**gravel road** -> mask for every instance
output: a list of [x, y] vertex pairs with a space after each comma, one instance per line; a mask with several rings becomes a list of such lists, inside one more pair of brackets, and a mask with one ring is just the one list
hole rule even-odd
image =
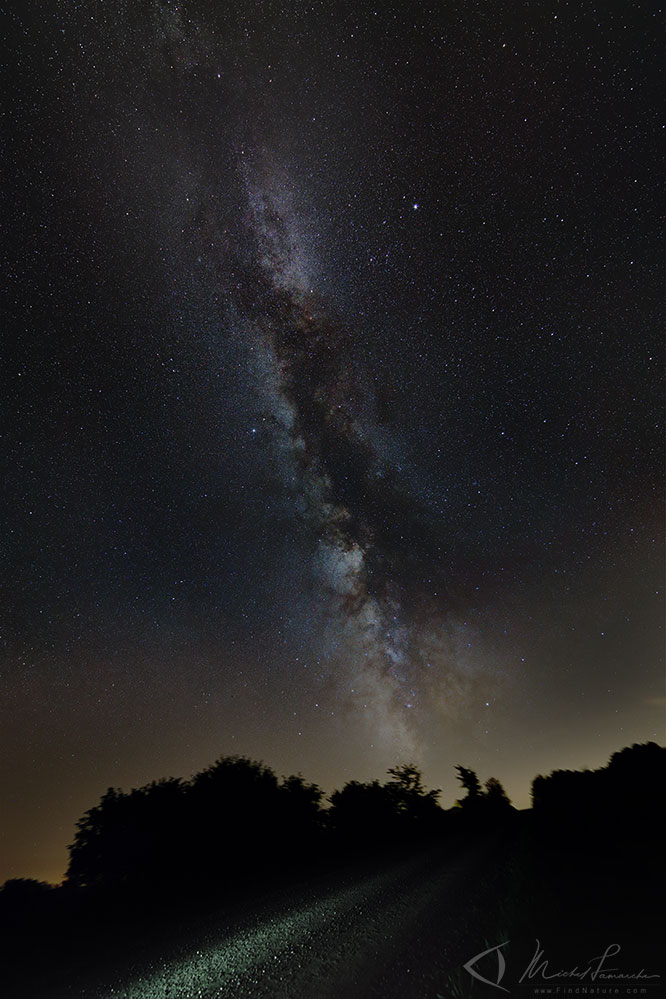
[[295, 893], [296, 897], [267, 900], [258, 912], [217, 927], [191, 946], [143, 965], [141, 970], [100, 986], [70, 987], [65, 994], [93, 999], [274, 999], [394, 999], [449, 999], [451, 992], [447, 985], [449, 973], [482, 947], [482, 926], [501, 862], [496, 849], [489, 843], [444, 856], [441, 848], [354, 881], [338, 877]]

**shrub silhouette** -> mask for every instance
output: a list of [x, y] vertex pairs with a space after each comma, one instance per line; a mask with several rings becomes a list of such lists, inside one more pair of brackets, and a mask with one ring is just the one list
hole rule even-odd
[[487, 809], [492, 812], [499, 815], [506, 812], [512, 808], [510, 800], [501, 782], [496, 777], [490, 777], [485, 781], [484, 790], [484, 797]]
[[233, 888], [244, 882], [256, 881], [271, 870], [305, 857], [315, 849], [323, 827], [322, 790], [295, 774], [280, 782], [271, 768], [244, 757], [222, 757], [186, 782], [174, 778], [158, 781], [126, 793], [110, 787], [99, 803], [80, 818], [71, 851], [66, 883], [76, 887], [151, 892]]
[[70, 847], [70, 860], [66, 881], [73, 886], [104, 888], [143, 883], [152, 886], [169, 878], [177, 861], [186, 826], [184, 784], [178, 779], [169, 778], [155, 782], [125, 794], [118, 789], [109, 788], [98, 805], [89, 810], [78, 822], [74, 842]]
[[468, 768], [459, 765], [455, 767], [457, 774], [457, 778], [468, 794], [456, 803], [462, 810], [468, 823], [477, 824], [482, 829], [506, 818], [515, 811], [500, 781], [494, 777], [490, 777], [486, 780], [483, 790], [476, 772]]
[[276, 823], [273, 832], [279, 846], [282, 861], [292, 863], [298, 859], [314, 858], [321, 851], [325, 826], [325, 817], [321, 805], [325, 793], [316, 785], [308, 782], [300, 775], [292, 775], [282, 780], [278, 788]]
[[331, 807], [329, 811], [330, 827], [348, 842], [355, 842], [365, 845], [393, 837], [397, 830], [397, 817], [394, 794], [377, 780], [367, 783], [352, 780], [331, 795]]
[[616, 842], [619, 838], [647, 840], [663, 834], [664, 814], [663, 789], [666, 776], [666, 749], [651, 742], [633, 745], [613, 754], [605, 767], [592, 771], [554, 771], [548, 776], [537, 775], [532, 784], [532, 805], [536, 819], [559, 835], [582, 838], [590, 836]]
[[385, 786], [392, 795], [396, 811], [402, 818], [403, 826], [413, 835], [426, 834], [441, 827], [444, 812], [436, 801], [440, 793], [439, 789], [424, 790], [421, 772], [411, 763], [387, 770], [392, 779]]
[[7, 880], [0, 888], [0, 912], [11, 911], [17, 913], [23, 910], [29, 910], [53, 893], [54, 889], [50, 884], [30, 878], [13, 878]]
[[420, 771], [413, 764], [405, 764], [389, 770], [390, 781], [382, 784], [377, 780], [367, 783], [350, 781], [342, 789], [332, 793], [329, 820], [331, 826], [347, 844], [354, 843], [364, 847], [395, 843], [401, 840], [409, 840], [433, 833], [440, 829], [444, 813], [436, 801], [439, 790], [425, 791]]
[[273, 833], [278, 812], [278, 779], [272, 770], [260, 763], [243, 757], [222, 757], [195, 776], [187, 789], [188, 808], [190, 819], [190, 875], [220, 880], [228, 884], [250, 874], [248, 867], [252, 861], [252, 873], [257, 873], [273, 859], [276, 843]]

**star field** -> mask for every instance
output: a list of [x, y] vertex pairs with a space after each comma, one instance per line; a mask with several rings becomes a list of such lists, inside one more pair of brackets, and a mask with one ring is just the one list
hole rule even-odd
[[51, 2], [8, 15], [5, 334], [2, 373], [2, 682], [6, 869], [1, 876], [61, 877], [74, 822], [108, 785], [131, 787], [166, 774], [188, 775], [224, 753], [242, 753], [334, 788], [413, 760], [448, 805], [455, 796], [455, 763], [499, 777], [518, 806], [527, 805], [530, 778], [559, 766], [599, 766], [621, 745], [663, 737], [663, 260], [658, 189], [663, 122], [657, 91], [662, 14], [650, 5], [611, 3], [392, 5], [170, 2], [106, 5]]

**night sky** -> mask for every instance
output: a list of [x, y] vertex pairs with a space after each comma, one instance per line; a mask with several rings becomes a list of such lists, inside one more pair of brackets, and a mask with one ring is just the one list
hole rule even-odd
[[61, 880], [76, 820], [111, 785], [128, 789], [166, 775], [189, 776], [225, 753], [261, 759], [281, 774], [300, 771], [330, 792], [350, 779], [383, 778], [387, 767], [413, 760], [448, 807], [459, 794], [454, 764], [500, 778], [516, 805], [528, 806], [530, 778], [558, 767], [603, 766], [611, 752], [636, 741], [663, 740], [663, 201], [663, 105], [658, 96], [663, 27], [656, 5], [628, 2], [288, 3], [201, 0], [100, 3], [46, 2], [4, 15], [10, 62], [5, 91], [5, 295], [3, 308], [0, 700], [3, 815], [0, 875]]

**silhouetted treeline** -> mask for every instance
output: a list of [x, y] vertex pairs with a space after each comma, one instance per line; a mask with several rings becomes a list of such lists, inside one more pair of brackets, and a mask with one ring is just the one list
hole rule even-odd
[[2, 985], [16, 984], [18, 997], [42, 993], [25, 987], [26, 970], [42, 974], [32, 962], [39, 952], [41, 968], [57, 968], [64, 995], [72, 969], [83, 975], [115, 964], [116, 952], [132, 959], [139, 938], [146, 953], [162, 953], [166, 936], [176, 949], [194, 926], [257, 903], [260, 894], [288, 893], [299, 881], [315, 891], [318, 878], [326, 883], [390, 865], [412, 851], [433, 849], [453, 858], [469, 846], [491, 851], [501, 865], [510, 857], [510, 877], [500, 897], [504, 912], [531, 938], [535, 924], [543, 925], [545, 912], [553, 913], [547, 928], [555, 936], [568, 921], [571, 901], [584, 885], [584, 898], [599, 900], [591, 915], [609, 932], [604, 909], [642, 905], [639, 886], [652, 879], [664, 831], [663, 802], [666, 749], [649, 742], [614, 753], [607, 766], [595, 771], [557, 771], [532, 781], [533, 809], [519, 813], [512, 807], [500, 781], [491, 776], [483, 784], [473, 770], [459, 764], [455, 771], [463, 793], [453, 808], [441, 808], [438, 791], [425, 789], [419, 769], [408, 764], [389, 769], [386, 781], [350, 781], [326, 800], [322, 790], [299, 775], [280, 778], [266, 765], [241, 757], [223, 757], [188, 780], [168, 778], [126, 792], [111, 787], [77, 824], [65, 883], [57, 888], [25, 877], [8, 880], [0, 891], [0, 937], [4, 944]]
[[[483, 786], [474, 770], [457, 765], [457, 777], [465, 793], [453, 809], [443, 810], [438, 801], [439, 791], [425, 789], [419, 769], [409, 764], [388, 770], [388, 781], [349, 782], [325, 801], [322, 789], [297, 775], [279, 779], [269, 767], [245, 757], [223, 757], [188, 780], [167, 778], [127, 792], [112, 787], [77, 823], [64, 890], [158, 898], [205, 894], [219, 898], [342, 861], [354, 855], [365, 856], [462, 835], [463, 839], [501, 827], [516, 815], [500, 782], [491, 776]], [[533, 814], [539, 826], [560, 837], [565, 829], [626, 829], [639, 823], [663, 833], [662, 790], [666, 771], [666, 749], [649, 742], [614, 753], [606, 767], [595, 771], [557, 771], [532, 781]], [[19, 912], [36, 904], [43, 906], [49, 887], [29, 879], [11, 879], [0, 892], [0, 910]]]
[[[314, 868], [353, 854], [376, 853], [386, 849], [406, 847], [444, 836], [447, 831], [481, 819], [486, 826], [512, 808], [498, 780], [487, 781], [486, 790], [464, 800], [455, 820], [438, 805], [439, 790], [425, 790], [419, 769], [409, 764], [390, 769], [386, 783], [351, 781], [331, 795], [329, 807], [325, 807], [323, 790], [295, 775], [280, 780], [265, 764], [235, 756], [222, 758], [187, 781], [169, 778], [126, 792], [110, 787], [98, 803], [78, 821], [65, 883], [72, 888], [141, 893], [147, 896], [205, 891], [222, 896], [241, 887], [250, 887], [289, 871]], [[458, 767], [463, 774], [474, 773]]]
[[0, 934], [22, 996], [28, 994], [20, 983], [37, 944], [41, 962], [59, 967], [63, 981], [82, 960], [92, 969], [114, 961], [114, 951], [130, 954], [140, 936], [143, 947], [163, 946], [162, 933], [173, 934], [175, 946], [183, 927], [228, 912], [256, 904], [260, 896], [291, 891], [299, 884], [367, 874], [369, 870], [393, 864], [413, 851], [441, 847], [456, 854], [459, 843], [494, 827], [490, 811], [480, 823], [469, 805], [445, 811], [438, 803], [439, 790], [425, 789], [419, 769], [405, 764], [389, 770], [385, 781], [349, 782], [326, 801], [322, 790], [299, 775], [280, 778], [266, 765], [240, 756], [223, 757], [188, 780], [168, 778], [128, 791], [110, 787], [77, 823], [65, 883], [57, 888], [29, 879], [10, 879], [0, 891]]
[[174, 893], [189, 888], [208, 888], [222, 895], [226, 889], [267, 877], [268, 872], [303, 862], [320, 851], [323, 831], [322, 790], [297, 775], [279, 781], [271, 768], [242, 757], [224, 757], [189, 780], [165, 779], [126, 793], [110, 787], [99, 803], [80, 818], [71, 851], [66, 883], [79, 888], [116, 889]]
[[589, 836], [599, 843], [611, 843], [623, 836], [636, 840], [650, 840], [664, 835], [664, 789], [666, 785], [666, 749], [652, 742], [627, 747], [613, 754], [606, 766], [597, 770], [570, 771], [556, 770], [546, 777], [537, 775], [532, 784], [532, 806], [535, 819], [542, 829], [550, 829], [554, 836], [580, 842]]

